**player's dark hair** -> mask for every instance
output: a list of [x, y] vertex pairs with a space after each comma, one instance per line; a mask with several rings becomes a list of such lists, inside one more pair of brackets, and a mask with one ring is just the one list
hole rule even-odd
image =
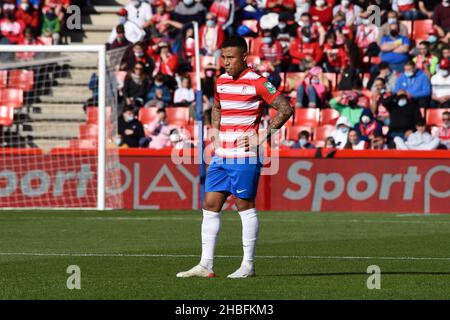
[[378, 77], [374, 80], [376, 81], [380, 81], [385, 85], [386, 84], [386, 80], [384, 78]]
[[416, 126], [426, 126], [426, 124], [424, 120], [425, 119], [421, 119], [417, 121]]
[[239, 36], [231, 36], [224, 40], [224, 41], [222, 44], [221, 48], [237, 47], [237, 48], [241, 49], [242, 52], [245, 53], [248, 51], [248, 48], [246, 40], [243, 37]]

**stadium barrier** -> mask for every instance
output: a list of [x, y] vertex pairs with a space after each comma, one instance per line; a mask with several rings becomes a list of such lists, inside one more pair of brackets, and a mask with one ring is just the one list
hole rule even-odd
[[[315, 158], [316, 150], [281, 150], [277, 174], [261, 176], [257, 200], [257, 208], [263, 210], [373, 212], [400, 213], [450, 213], [450, 159], [448, 151], [357, 151], [347, 150], [337, 151], [333, 159]], [[96, 199], [96, 157], [90, 157], [91, 161], [79, 161], [78, 157], [88, 154], [96, 155], [94, 150], [55, 149], [47, 155], [36, 149], [3, 149], [0, 161], [0, 203], [2, 208], [7, 203], [15, 203], [14, 207], [70, 207], [74, 208], [95, 207]], [[121, 149], [119, 168], [121, 176], [121, 185], [107, 191], [108, 195], [122, 196], [125, 209], [197, 209], [199, 205], [199, 192], [198, 165], [171, 162], [172, 150]], [[27, 163], [18, 167], [19, 158], [30, 155], [40, 158], [31, 165]], [[233, 199], [228, 199], [225, 209], [234, 209]], [[50, 168], [45, 164], [50, 162], [54, 164]], [[66, 161], [74, 161], [69, 166]]]

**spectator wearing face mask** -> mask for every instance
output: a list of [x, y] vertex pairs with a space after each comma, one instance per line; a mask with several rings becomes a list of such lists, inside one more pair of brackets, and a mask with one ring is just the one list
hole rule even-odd
[[271, 31], [266, 29], [262, 31], [263, 39], [263, 43], [260, 49], [260, 57], [263, 61], [268, 63], [270, 68], [271, 69], [278, 73], [281, 72], [281, 63], [284, 58], [282, 45], [279, 41], [275, 40]]
[[416, 64], [417, 68], [422, 69], [420, 70], [424, 71], [428, 78], [431, 78], [436, 72], [436, 68], [439, 62], [439, 59], [430, 52], [430, 43], [427, 41], [421, 41], [419, 45], [419, 54], [415, 57], [413, 58], [413, 62]]
[[151, 28], [152, 32], [151, 31], [152, 37], [164, 37], [164, 36], [167, 32], [169, 28], [169, 26], [166, 22], [165, 24], [164, 21], [169, 21], [170, 19], [170, 14], [167, 10], [165, 2], [161, 0], [157, 0], [155, 3], [156, 12], [153, 15], [151, 19], [152, 24], [150, 28]]
[[360, 118], [360, 122], [354, 126], [354, 128], [358, 134], [360, 140], [371, 142], [373, 139], [376, 134], [381, 135], [382, 133], [382, 128], [383, 124], [377, 120], [369, 109], [364, 109], [362, 113]]
[[171, 125], [167, 122], [167, 116], [166, 112], [164, 108], [160, 108], [157, 112], [157, 116], [146, 128], [149, 135], [150, 140], [149, 149], [161, 149], [166, 147], [170, 147], [176, 144], [185, 139], [183, 139], [175, 126]]
[[[360, 117], [362, 113], [364, 107], [368, 107], [370, 103], [368, 102], [366, 97], [361, 97], [361, 100], [356, 92], [348, 91], [344, 91], [340, 96], [336, 97], [330, 101], [330, 106], [339, 112], [341, 116], [345, 116], [349, 120], [351, 128], [360, 121]], [[362, 107], [362, 103], [364, 106]]]
[[166, 106], [170, 104], [172, 100], [172, 97], [169, 89], [164, 83], [164, 77], [162, 74], [158, 74], [155, 78], [152, 86], [150, 90], [147, 95], [147, 101], [146, 106]]
[[[289, 47], [292, 39], [297, 36], [297, 31], [298, 25], [295, 21], [293, 14], [290, 12], [281, 12], [279, 16], [279, 24], [272, 29], [273, 37], [278, 41], [279, 41], [282, 46], [283, 50], [283, 56], [289, 57]], [[289, 59], [287, 63], [289, 64]]]
[[176, 21], [184, 25], [190, 24], [193, 21], [197, 21], [202, 26], [205, 22], [206, 12], [207, 10], [201, 2], [196, 2], [193, 0], [183, 0], [178, 3], [171, 15], [171, 20]]
[[19, 43], [22, 39], [23, 35], [23, 26], [16, 20], [14, 11], [10, 10], [6, 10], [8, 11], [4, 11], [4, 18], [0, 20], [0, 31], [1, 35], [7, 39], [10, 44], [15, 44]]
[[450, 59], [442, 59], [439, 65], [439, 71], [431, 78], [432, 92], [432, 97], [431, 106], [434, 107], [446, 108], [450, 108]]
[[350, 26], [354, 25], [360, 15], [362, 11], [361, 7], [357, 5], [352, 3], [352, 1], [348, 0], [341, 0], [341, 3], [337, 5], [333, 8], [333, 16], [335, 16], [339, 11], [344, 13], [345, 17], [346, 25]]
[[369, 17], [365, 17], [360, 21], [363, 22], [356, 27], [356, 34], [355, 41], [356, 45], [360, 48], [361, 52], [365, 55], [369, 45], [376, 42], [378, 38], [379, 34], [379, 27], [369, 21]]
[[310, 133], [307, 131], [305, 130], [301, 130], [298, 135], [298, 140], [290, 147], [293, 149], [313, 149], [315, 148], [314, 145], [309, 142], [310, 137]]
[[323, 108], [325, 105], [325, 100], [327, 95], [330, 91], [330, 84], [328, 78], [325, 76], [321, 67], [313, 67], [307, 74], [304, 79], [299, 79], [299, 84], [296, 90], [297, 92], [297, 101], [294, 107], [300, 108], [306, 106], [306, 105], [311, 108], [317, 108], [315, 107]]
[[152, 10], [151, 5], [141, 0], [131, 0], [129, 4], [125, 8], [128, 14], [127, 15], [128, 20], [136, 24], [140, 28], [145, 31], [153, 24], [151, 20], [152, 16]]
[[169, 44], [162, 41], [158, 43], [158, 49], [155, 56], [155, 67], [153, 73], [153, 77], [160, 73], [164, 75], [168, 78], [170, 77], [170, 83], [173, 83], [174, 79], [179, 63], [178, 56], [172, 53], [170, 49]]
[[386, 92], [391, 92], [393, 91], [398, 80], [398, 77], [396, 73], [390, 69], [388, 63], [384, 62], [381, 62], [378, 66], [378, 72], [374, 74], [371, 74], [371, 78], [367, 84], [367, 88], [372, 90], [372, 92], [376, 91], [374, 84], [375, 80], [380, 78], [383, 79], [385, 86], [385, 88], [384, 88]]
[[398, 33], [400, 36], [407, 37], [407, 39], [409, 35], [407, 27], [403, 24], [399, 22], [398, 15], [399, 14], [395, 11], [389, 11], [388, 14], [388, 21], [382, 25], [379, 31], [379, 36], [377, 42], [380, 46], [381, 44], [381, 40], [382, 40], [384, 36], [390, 36], [391, 27], [389, 27], [393, 24], [396, 24], [397, 26]]
[[322, 26], [326, 29], [328, 28], [328, 27], [331, 23], [333, 19], [333, 10], [332, 6], [329, 5], [326, 0], [316, 0], [312, 1], [311, 6], [309, 10], [309, 12], [314, 20], [320, 22]]
[[38, 29], [39, 25], [39, 11], [37, 10], [31, 5], [30, 4], [29, 0], [21, 0], [20, 4], [15, 14], [16, 18], [16, 20], [24, 26], [31, 28], [33, 30], [34, 34], [37, 34]]
[[[297, 31], [296, 36], [297, 39], [302, 39], [304, 34], [308, 34], [309, 40], [311, 42], [317, 42], [321, 45], [324, 43], [326, 32], [325, 28], [318, 22], [313, 20], [310, 14], [307, 12], [302, 14], [298, 23]], [[302, 31], [305, 30], [305, 32]]]
[[44, 36], [51, 37], [53, 41], [52, 43], [55, 44], [59, 44], [60, 38], [61, 25], [61, 21], [59, 20], [55, 10], [55, 6], [51, 6], [45, 14], [43, 18], [42, 29], [42, 33]]
[[136, 63], [139, 62], [143, 64], [144, 66], [144, 73], [150, 76], [153, 74], [153, 70], [155, 69], [155, 63], [152, 58], [147, 55], [144, 50], [144, 47], [142, 43], [136, 43], [133, 47], [126, 61], [127, 61], [127, 69], [129, 70], [133, 70]]
[[400, 137], [395, 137], [394, 142], [397, 150], [433, 150], [438, 148], [439, 144], [439, 139], [433, 136], [426, 131], [426, 125], [424, 121], [420, 120], [416, 125], [416, 130], [413, 134], [411, 131], [406, 132], [405, 135], [406, 141]]
[[324, 61], [323, 65], [326, 72], [336, 73], [340, 73], [346, 66], [349, 59], [345, 51], [342, 46], [338, 46], [336, 42], [336, 35], [331, 32], [327, 34], [324, 46]]
[[[118, 132], [120, 139], [120, 143], [117, 145], [123, 146], [127, 146], [131, 148], [134, 148], [142, 146], [146, 143], [145, 134], [143, 126], [141, 122], [137, 120], [133, 112], [133, 107], [126, 107], [122, 114], [119, 118], [118, 125]], [[118, 141], [117, 140], [116, 145]]]
[[389, 64], [389, 68], [398, 72], [402, 72], [405, 64], [409, 58], [409, 53], [410, 40], [406, 37], [399, 34], [398, 25], [397, 23], [391, 23], [389, 26], [390, 34], [382, 37], [380, 44], [381, 53], [380, 57], [383, 62], [387, 62]]
[[450, 113], [449, 111], [445, 111], [442, 115], [442, 119], [443, 125], [439, 127], [438, 128], [434, 133], [434, 136], [438, 138], [440, 142], [444, 149], [445, 148], [450, 150]]
[[[119, 30], [124, 36], [127, 41], [134, 44], [142, 41], [145, 37], [145, 31], [134, 22], [127, 18], [128, 13], [126, 9], [122, 8], [118, 13], [119, 17], [119, 25], [122, 25]], [[112, 31], [108, 40], [108, 43], [111, 44], [115, 43], [115, 46], [123, 44], [123, 39], [122, 35], [118, 35], [118, 25]]]
[[389, 126], [389, 113], [386, 108], [382, 105], [380, 101], [381, 97], [387, 97], [391, 95], [391, 93], [387, 91], [386, 86], [385, 80], [382, 78], [377, 78], [374, 83], [372, 90], [372, 94], [370, 104], [370, 111], [374, 114], [375, 118], [381, 122], [384, 126]]
[[421, 70], [417, 68], [414, 62], [410, 61], [405, 64], [404, 71], [400, 76], [394, 88], [393, 93], [397, 93], [401, 90], [405, 90], [409, 98], [415, 100], [420, 108], [428, 108], [431, 95], [431, 85], [430, 81], [425, 73]]
[[450, 32], [450, 0], [442, 0], [441, 4], [440, 4], [435, 8], [433, 18], [433, 26], [437, 29], [439, 37], [443, 37], [447, 34], [446, 33]]
[[357, 150], [361, 150], [368, 149], [369, 143], [360, 139], [358, 134], [356, 130], [354, 129], [350, 129], [348, 133], [347, 143], [345, 145], [343, 149]]
[[302, 72], [308, 70], [317, 65], [322, 61], [323, 55], [323, 50], [318, 42], [314, 40], [311, 33], [309, 28], [302, 28], [301, 34], [301, 38], [297, 38], [293, 39], [290, 48], [289, 53], [292, 59], [292, 64], [290, 67], [290, 71], [300, 71]]
[[221, 52], [220, 48], [224, 39], [224, 33], [221, 27], [217, 23], [217, 19], [215, 14], [209, 12], [206, 16], [206, 21], [205, 25], [201, 26], [199, 31], [200, 45], [201, 50], [200, 51], [202, 55], [210, 56], [214, 56], [216, 62], [218, 61], [220, 56]]
[[389, 96], [382, 96], [380, 99], [380, 103], [382, 103], [388, 111], [390, 120], [389, 124], [388, 141], [391, 148], [392, 146], [392, 139], [397, 136], [403, 138], [406, 131], [415, 129], [415, 126], [422, 118], [421, 114], [416, 102], [408, 97], [406, 91], [400, 90], [397, 94]]
[[339, 149], [343, 149], [347, 142], [348, 137], [348, 133], [352, 126], [347, 117], [343, 116], [340, 116], [337, 121], [336, 124], [336, 130], [334, 130], [331, 134], [331, 136], [335, 142], [335, 146]]

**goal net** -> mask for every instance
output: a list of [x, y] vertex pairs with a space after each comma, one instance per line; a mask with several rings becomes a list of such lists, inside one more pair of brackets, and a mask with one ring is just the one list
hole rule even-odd
[[0, 208], [90, 208], [102, 210], [106, 208], [122, 208], [123, 204], [120, 191], [121, 181], [120, 165], [118, 151], [114, 144], [114, 138], [117, 134], [117, 122], [118, 114], [117, 93], [118, 71], [125, 49], [106, 51], [104, 46], [88, 46], [0, 46]]

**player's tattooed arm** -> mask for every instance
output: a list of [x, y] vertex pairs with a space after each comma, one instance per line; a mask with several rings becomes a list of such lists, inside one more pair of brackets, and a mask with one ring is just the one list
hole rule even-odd
[[211, 115], [212, 135], [211, 140], [213, 144], [215, 150], [219, 145], [219, 133], [221, 116], [220, 113], [220, 106], [219, 102], [215, 101], [211, 110]]
[[273, 133], [281, 128], [289, 119], [293, 115], [294, 111], [288, 100], [283, 95], [279, 95], [271, 104], [272, 107], [277, 110], [277, 112], [271, 122], [267, 129], [267, 135], [266, 139], [269, 140], [272, 134]]

